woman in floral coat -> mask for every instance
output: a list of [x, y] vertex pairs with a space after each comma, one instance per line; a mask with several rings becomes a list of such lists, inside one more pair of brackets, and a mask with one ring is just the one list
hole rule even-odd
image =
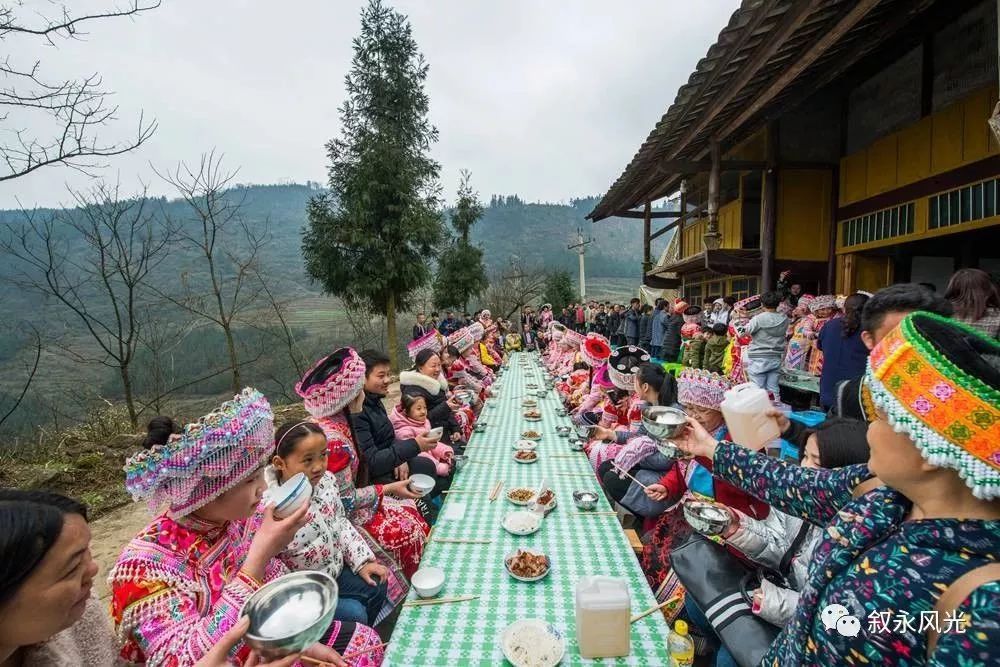
[[[988, 574], [980, 585], [962, 593], [955, 609], [937, 609], [938, 600], [963, 576], [986, 565], [997, 565], [1000, 549], [1000, 344], [954, 321], [923, 312], [911, 313], [872, 350], [866, 375], [879, 415], [867, 431], [871, 454], [868, 464], [832, 471], [807, 469], [725, 442], [718, 442], [695, 422], [677, 443], [688, 453], [714, 459], [714, 473], [779, 509], [826, 527], [814, 554], [794, 617], [772, 645], [762, 664], [772, 667], [807, 665], [982, 666], [1000, 664], [1000, 575]], [[876, 474], [870, 490], [858, 484]]]

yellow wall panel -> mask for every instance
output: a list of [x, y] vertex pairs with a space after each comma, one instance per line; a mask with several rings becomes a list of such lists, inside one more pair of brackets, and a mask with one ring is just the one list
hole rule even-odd
[[700, 253], [703, 248], [703, 235], [706, 224], [706, 220], [699, 220], [686, 225], [683, 231], [682, 244], [682, 257], [688, 257]]
[[742, 200], [738, 199], [720, 208], [719, 213], [719, 223], [720, 231], [723, 236], [721, 248], [732, 249], [737, 249], [741, 247], [742, 243], [741, 213], [742, 207]]
[[963, 160], [964, 120], [964, 110], [963, 103], [959, 102], [938, 112], [932, 116], [932, 150], [931, 157], [932, 173], [938, 174], [960, 166]]
[[931, 173], [931, 139], [932, 121], [931, 117], [926, 117], [915, 123], [905, 128], [898, 133], [898, 143], [897, 188], [929, 177]]
[[832, 173], [824, 170], [781, 170], [779, 174], [776, 240], [776, 257], [780, 259], [826, 260], [828, 255], [830, 225], [832, 220], [831, 201]]
[[898, 138], [896, 133], [875, 141], [867, 150], [867, 179], [866, 194], [870, 197], [887, 191], [897, 187], [897, 152]]
[[844, 205], [864, 199], [867, 195], [867, 151], [860, 151], [841, 159], [840, 205]]
[[767, 129], [764, 126], [738, 145], [726, 152], [722, 159], [741, 160], [758, 160], [762, 161], [766, 159]]
[[990, 132], [986, 122], [992, 111], [992, 102], [989, 96], [992, 91], [988, 89], [982, 89], [964, 99], [962, 103], [964, 113], [963, 144], [963, 161], [970, 162], [982, 159], [988, 156], [990, 152], [989, 137]]

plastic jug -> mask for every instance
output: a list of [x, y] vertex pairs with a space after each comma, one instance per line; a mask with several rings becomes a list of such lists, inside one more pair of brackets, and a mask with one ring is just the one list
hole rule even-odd
[[688, 627], [686, 622], [682, 620], [678, 620], [669, 634], [668, 639], [668, 648], [671, 665], [675, 664], [679, 667], [690, 667], [694, 661], [694, 646], [693, 641], [688, 633]]
[[630, 598], [627, 580], [604, 576], [589, 576], [577, 581], [575, 594], [576, 604], [576, 629], [581, 658], [619, 657], [630, 655]]
[[760, 450], [768, 443], [781, 436], [776, 420], [765, 415], [766, 410], [773, 408], [767, 391], [752, 383], [743, 383], [725, 392], [721, 407], [731, 441], [754, 450]]

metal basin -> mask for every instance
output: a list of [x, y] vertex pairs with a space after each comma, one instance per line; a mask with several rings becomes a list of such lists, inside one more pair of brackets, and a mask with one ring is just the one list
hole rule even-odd
[[332, 624], [339, 596], [338, 587], [335, 580], [325, 573], [317, 571], [300, 571], [280, 577], [260, 588], [245, 604], [242, 613], [250, 617], [250, 625], [244, 637], [246, 644], [261, 653], [264, 658], [271, 660], [299, 652], [320, 640]]
[[644, 409], [641, 414], [642, 423], [651, 437], [661, 441], [675, 438], [683, 431], [687, 424], [686, 419], [687, 415], [681, 410], [675, 408], [663, 406], [651, 406]]

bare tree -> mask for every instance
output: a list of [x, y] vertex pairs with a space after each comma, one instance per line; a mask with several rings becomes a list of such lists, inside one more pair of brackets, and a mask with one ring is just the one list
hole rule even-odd
[[30, 388], [38, 370], [43, 350], [43, 344], [41, 334], [35, 326], [31, 324], [26, 324], [32, 335], [32, 346], [33, 350], [31, 355], [33, 358], [26, 366], [26, 377], [23, 383], [21, 390], [13, 402], [0, 417], [0, 428], [13, 415], [21, 404], [28, 392]]
[[269, 237], [266, 224], [256, 230], [243, 218], [242, 209], [245, 197], [232, 187], [237, 171], [227, 172], [223, 169], [222, 158], [213, 151], [202, 155], [195, 169], [182, 162], [172, 173], [156, 173], [176, 189], [189, 208], [191, 216], [174, 224], [181, 245], [201, 256], [207, 276], [205, 283], [209, 290], [196, 289], [189, 277], [184, 277], [181, 297], [161, 292], [162, 296], [192, 313], [215, 324], [223, 331], [232, 371], [232, 387], [235, 394], [242, 388], [240, 356], [234, 331], [241, 317], [254, 311], [259, 305], [262, 292], [261, 283], [254, 278], [260, 273], [256, 258]]
[[345, 314], [353, 335], [352, 340], [358, 349], [372, 348], [384, 350], [386, 341], [386, 330], [385, 317], [381, 315], [373, 315], [369, 312], [345, 306]]
[[[135, 134], [124, 142], [104, 142], [97, 136], [98, 130], [117, 120], [118, 107], [109, 103], [110, 92], [103, 89], [101, 76], [95, 73], [79, 79], [51, 80], [43, 76], [40, 62], [19, 65], [8, 55], [0, 64], [0, 120], [4, 125], [0, 143], [1, 181], [18, 178], [46, 166], [60, 164], [91, 174], [104, 165], [103, 159], [133, 150], [151, 137], [156, 128], [156, 121], [147, 121], [141, 113]], [[87, 25], [99, 20], [137, 16], [159, 6], [160, 0], [132, 0], [126, 7], [118, 6], [102, 12], [76, 14], [64, 3], [47, 3], [55, 16], [46, 16], [43, 12], [26, 10], [24, 0], [0, 4], [0, 39], [8, 53], [16, 51], [15, 40], [34, 39], [55, 47], [58, 40], [83, 39]], [[40, 123], [54, 126], [53, 137], [38, 137], [23, 126]]]
[[261, 296], [273, 316], [273, 326], [263, 327], [264, 331], [275, 336], [285, 349], [291, 364], [298, 378], [303, 376], [307, 368], [307, 361], [288, 319], [288, 308], [289, 300], [279, 299], [268, 278], [260, 270], [255, 269], [254, 274], [259, 284]]
[[0, 246], [20, 268], [13, 280], [22, 287], [52, 298], [80, 323], [96, 345], [96, 355], [88, 351], [76, 351], [79, 360], [99, 363], [117, 371], [132, 426], [138, 425], [131, 367], [140, 342], [141, 314], [144, 300], [149, 296], [150, 276], [167, 255], [163, 251], [170, 240], [169, 235], [150, 210], [144, 191], [138, 196], [121, 198], [118, 186], [100, 184], [88, 193], [70, 191], [78, 207], [42, 216], [24, 210], [24, 223], [9, 225]]
[[512, 258], [509, 267], [505, 269], [494, 269], [489, 276], [489, 285], [483, 296], [483, 301], [493, 314], [494, 318], [509, 319], [521, 308], [541, 296], [544, 291], [547, 274], [543, 267], [528, 267], [516, 258]]

